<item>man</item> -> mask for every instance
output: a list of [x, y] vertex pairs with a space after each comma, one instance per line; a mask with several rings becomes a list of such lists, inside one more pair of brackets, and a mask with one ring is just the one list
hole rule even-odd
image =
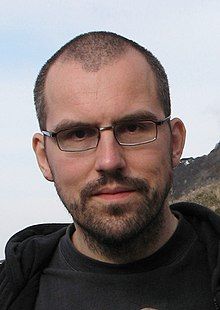
[[58, 195], [73, 218], [74, 225], [54, 224], [32, 226], [20, 232], [10, 239], [6, 248], [6, 261], [2, 264], [1, 279], [1, 309], [92, 309], [96, 310], [125, 309], [137, 310], [146, 309], [168, 310], [219, 309], [220, 302], [219, 289], [219, 266], [218, 251], [220, 228], [220, 220], [214, 213], [200, 206], [182, 203], [169, 207], [168, 197], [172, 182], [173, 170], [179, 163], [185, 141], [185, 127], [179, 118], [171, 119], [169, 88], [165, 71], [157, 59], [148, 51], [134, 42], [113, 33], [103, 32], [92, 32], [78, 37], [69, 42], [50, 58], [41, 70], [36, 82], [34, 93], [37, 113], [42, 134], [36, 133], [33, 138], [33, 147], [42, 173], [48, 181], [54, 182]]

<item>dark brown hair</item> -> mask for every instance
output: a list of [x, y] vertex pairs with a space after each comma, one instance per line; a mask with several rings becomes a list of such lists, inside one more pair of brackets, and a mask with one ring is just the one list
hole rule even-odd
[[169, 87], [167, 76], [163, 67], [156, 57], [149, 51], [135, 42], [117, 34], [110, 32], [99, 31], [97, 32], [91, 32], [80, 35], [70, 41], [63, 46], [47, 61], [41, 69], [37, 78], [34, 89], [34, 100], [37, 116], [41, 130], [46, 129], [46, 105], [44, 93], [45, 89], [45, 83], [48, 72], [50, 68], [58, 59], [62, 61], [74, 60], [80, 62], [84, 70], [89, 71], [98, 71], [102, 66], [110, 63], [119, 58], [127, 52], [129, 48], [133, 48], [141, 53], [145, 57], [155, 76], [157, 84], [157, 92], [160, 103], [166, 116], [171, 115]]

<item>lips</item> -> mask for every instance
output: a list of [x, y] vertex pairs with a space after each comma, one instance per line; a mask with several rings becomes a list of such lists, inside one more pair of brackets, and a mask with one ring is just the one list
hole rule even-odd
[[108, 188], [103, 188], [95, 193], [94, 196], [105, 200], [112, 200], [121, 199], [125, 199], [131, 194], [134, 192], [134, 189], [129, 188], [125, 187], [116, 187], [112, 188], [106, 187]]
[[116, 187], [114, 188], [104, 188], [96, 192], [95, 195], [99, 195], [106, 194], [112, 195], [120, 193], [131, 192], [135, 191], [134, 190], [130, 188], [120, 187]]

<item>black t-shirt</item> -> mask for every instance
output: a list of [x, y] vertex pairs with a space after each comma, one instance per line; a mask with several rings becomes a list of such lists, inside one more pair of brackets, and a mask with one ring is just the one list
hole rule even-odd
[[119, 265], [105, 263], [91, 259], [79, 253], [74, 247], [70, 238], [75, 227], [69, 226], [65, 235], [60, 241], [58, 246], [48, 267], [44, 269], [40, 282], [39, 292], [34, 310], [65, 310], [69, 309], [86, 310], [139, 310], [143, 309], [170, 310], [215, 310], [211, 289], [211, 277], [209, 273], [205, 248], [191, 225], [184, 219], [180, 216], [179, 224], [176, 231], [167, 243], [154, 254], [144, 259], [129, 264]]

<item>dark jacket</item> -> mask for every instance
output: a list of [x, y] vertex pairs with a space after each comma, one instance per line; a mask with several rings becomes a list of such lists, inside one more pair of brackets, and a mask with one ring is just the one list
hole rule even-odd
[[[68, 224], [42, 224], [29, 227], [15, 234], [8, 242], [6, 246], [6, 259], [0, 267], [0, 310], [29, 310], [34, 309], [35, 302], [38, 292], [40, 276], [42, 271], [48, 264], [56, 248], [61, 236], [65, 234], [66, 228]], [[196, 204], [184, 203], [179, 203], [171, 206], [171, 209], [179, 212], [192, 224], [198, 235], [201, 241], [205, 244], [207, 252], [209, 267], [212, 277], [212, 284], [213, 299], [217, 309], [220, 309], [220, 217], [208, 209]]]

